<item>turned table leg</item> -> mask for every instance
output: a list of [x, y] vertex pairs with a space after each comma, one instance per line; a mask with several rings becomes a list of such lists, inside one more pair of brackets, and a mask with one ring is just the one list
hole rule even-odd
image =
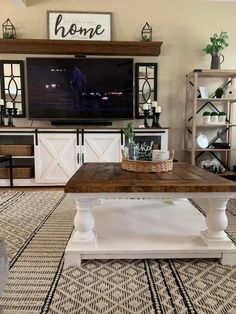
[[200, 236], [203, 241], [208, 245], [206, 246], [218, 246], [227, 247], [232, 246], [232, 243], [228, 237], [224, 230], [225, 230], [228, 224], [228, 220], [226, 214], [226, 207], [228, 200], [228, 199], [224, 198], [226, 199], [210, 199], [209, 202], [209, 207], [206, 214], [206, 222], [207, 228], [206, 230], [201, 232]]
[[93, 206], [96, 201], [96, 199], [78, 199], [76, 200], [76, 204], [77, 212], [74, 221], [75, 231], [73, 235], [73, 242], [95, 242], [96, 238], [96, 234], [94, 231], [95, 221], [92, 210]]

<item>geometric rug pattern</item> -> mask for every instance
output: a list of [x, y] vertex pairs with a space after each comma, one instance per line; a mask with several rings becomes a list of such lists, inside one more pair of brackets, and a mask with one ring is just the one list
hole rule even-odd
[[34, 227], [39, 227], [55, 208], [59, 200], [58, 196], [62, 197], [63, 193], [57, 194], [53, 194], [46, 192], [29, 193], [19, 192], [14, 193], [8, 192], [4, 192], [1, 196], [0, 214], [2, 225], [1, 223], [0, 236], [4, 237], [7, 242], [8, 248], [8, 257], [12, 260], [13, 256], [19, 249], [33, 234], [36, 228]]
[[[70, 196], [60, 192], [10, 192], [0, 192], [0, 236], [5, 239], [10, 259], [10, 276], [6, 287], [0, 301], [5, 314], [26, 314], [47, 313], [60, 314], [64, 313], [85, 314], [129, 314], [138, 313], [142, 314], [163, 313], [236, 314], [236, 267], [222, 266], [217, 259], [188, 259], [158, 260], [154, 259], [140, 260], [95, 260], [83, 261], [81, 267], [71, 267], [63, 269], [64, 250], [73, 228], [73, 221], [75, 213], [75, 201]], [[232, 240], [236, 243], [236, 200], [229, 200], [227, 214], [230, 222], [226, 231]], [[200, 211], [205, 211], [193, 202]]]

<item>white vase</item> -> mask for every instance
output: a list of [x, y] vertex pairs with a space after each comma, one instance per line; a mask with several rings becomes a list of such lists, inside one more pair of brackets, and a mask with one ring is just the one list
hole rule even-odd
[[219, 115], [218, 118], [218, 122], [223, 123], [227, 122], [226, 121], [226, 115]]
[[206, 115], [204, 116], [203, 117], [203, 124], [207, 124], [211, 122], [211, 116], [207, 115], [209, 116]]
[[215, 115], [211, 116], [211, 120], [210, 118], [211, 122], [212, 123], [217, 123], [218, 121], [218, 115]]

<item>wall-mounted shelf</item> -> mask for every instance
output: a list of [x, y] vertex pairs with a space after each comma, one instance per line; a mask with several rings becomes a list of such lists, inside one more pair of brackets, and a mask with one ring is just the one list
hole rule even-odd
[[35, 39], [0, 39], [0, 54], [6, 53], [19, 54], [48, 54], [91, 55], [100, 55], [133, 56], [157, 56], [160, 54], [162, 42], [154, 42], [132, 41], [91, 41], [63, 40]]

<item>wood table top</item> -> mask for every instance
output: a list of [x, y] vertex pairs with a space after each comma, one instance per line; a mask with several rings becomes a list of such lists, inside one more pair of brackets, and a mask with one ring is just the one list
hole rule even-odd
[[236, 192], [236, 182], [231, 181], [193, 165], [186, 163], [179, 162], [174, 163], [173, 170], [169, 172], [159, 173], [146, 173], [130, 172], [122, 169], [121, 163], [87, 163], [83, 164], [67, 183], [64, 189], [66, 193], [82, 193], [131, 192]]

